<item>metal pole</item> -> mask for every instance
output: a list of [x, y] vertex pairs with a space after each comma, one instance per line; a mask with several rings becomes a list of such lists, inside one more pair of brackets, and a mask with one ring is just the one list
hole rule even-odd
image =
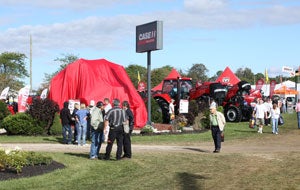
[[151, 125], [152, 121], [151, 123], [151, 51], [147, 51], [147, 89], [148, 105], [147, 109], [148, 113], [148, 120], [147, 124]]
[[30, 34], [30, 91], [29, 91], [31, 94], [32, 90], [32, 37]]

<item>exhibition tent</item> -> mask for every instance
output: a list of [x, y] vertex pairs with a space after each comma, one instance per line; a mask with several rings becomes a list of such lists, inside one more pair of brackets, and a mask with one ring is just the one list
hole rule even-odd
[[[182, 77], [181, 76], [176, 69], [172, 68], [171, 72], [169, 73], [167, 77], [164, 78], [164, 80], [167, 79], [177, 79], [178, 77]], [[160, 83], [156, 86], [151, 89], [151, 91], [155, 92], [156, 91], [160, 91], [162, 90], [163, 82], [165, 81], [161, 81], [161, 83]]]
[[104, 100], [104, 98], [108, 98], [111, 100], [117, 98], [121, 101], [128, 100], [135, 118], [135, 126], [141, 128], [147, 123], [147, 110], [144, 102], [136, 90], [123, 66], [110, 62], [104, 59], [91, 60], [79, 59], [69, 65], [55, 76], [53, 78], [50, 83], [49, 98], [58, 103], [59, 107], [62, 108], [63, 102], [71, 100], [79, 100], [87, 105], [89, 104], [90, 100], [94, 100], [95, 102]]
[[291, 89], [284, 85], [285, 86], [282, 86], [279, 88], [275, 90], [274, 89], [274, 94], [285, 95], [294, 95], [298, 94], [298, 91], [293, 89]]
[[229, 67], [226, 67], [222, 74], [216, 79], [216, 82], [219, 82], [224, 83], [228, 85], [234, 85], [238, 83], [239, 81], [240, 83], [240, 80], [232, 71]]

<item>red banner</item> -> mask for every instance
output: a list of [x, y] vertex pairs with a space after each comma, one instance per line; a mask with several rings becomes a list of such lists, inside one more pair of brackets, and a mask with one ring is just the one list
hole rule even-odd
[[272, 97], [274, 93], [274, 90], [276, 85], [276, 81], [275, 80], [271, 80], [273, 81], [270, 81], [270, 97]]
[[25, 112], [27, 108], [27, 100], [29, 95], [30, 87], [31, 86], [25, 86], [25, 87], [19, 90], [18, 97], [18, 112]]
[[139, 82], [138, 85], [138, 91], [141, 92], [146, 90], [146, 83], [144, 82]]
[[263, 79], [259, 79], [258, 81], [257, 79], [256, 86], [255, 90], [261, 90], [261, 89], [264, 84], [264, 80]]

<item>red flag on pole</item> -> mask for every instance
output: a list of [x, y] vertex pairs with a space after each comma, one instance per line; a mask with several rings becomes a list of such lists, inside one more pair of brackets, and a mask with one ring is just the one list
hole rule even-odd
[[276, 85], [276, 81], [275, 80], [271, 80], [270, 83], [270, 97], [272, 97], [274, 93], [274, 90]]
[[258, 81], [257, 79], [256, 86], [255, 90], [261, 90], [261, 89], [264, 84], [264, 80], [263, 79], [259, 79]]

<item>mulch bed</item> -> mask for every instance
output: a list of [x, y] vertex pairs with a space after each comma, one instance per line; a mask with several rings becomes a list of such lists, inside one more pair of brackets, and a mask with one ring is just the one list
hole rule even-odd
[[43, 165], [29, 166], [23, 167], [22, 172], [18, 174], [14, 171], [10, 170], [0, 171], [0, 181], [2, 181], [12, 179], [16, 179], [26, 177], [30, 177], [40, 175], [51, 172], [57, 169], [61, 169], [66, 167], [65, 166], [59, 162], [53, 161], [51, 164], [47, 165]]

